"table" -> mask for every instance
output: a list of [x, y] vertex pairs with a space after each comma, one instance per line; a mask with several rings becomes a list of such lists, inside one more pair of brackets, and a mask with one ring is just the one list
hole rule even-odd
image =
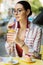
[[[32, 63], [26, 62], [22, 60], [21, 59], [21, 58], [16, 57], [13, 59], [18, 60], [19, 63], [15, 65], [43, 65], [43, 61], [41, 60], [36, 59], [36, 62]], [[0, 61], [0, 65], [13, 65], [11, 64], [5, 64], [1, 62]]]

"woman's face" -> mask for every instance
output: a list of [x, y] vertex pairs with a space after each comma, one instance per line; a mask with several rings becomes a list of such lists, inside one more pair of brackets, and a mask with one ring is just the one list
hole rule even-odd
[[27, 15], [27, 11], [24, 9], [23, 5], [18, 3], [18, 4], [15, 5], [14, 12], [14, 16], [15, 16], [17, 21], [22, 21], [20, 20], [26, 19]]

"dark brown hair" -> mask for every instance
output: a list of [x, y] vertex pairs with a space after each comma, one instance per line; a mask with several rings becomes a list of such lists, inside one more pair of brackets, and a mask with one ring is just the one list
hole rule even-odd
[[27, 11], [29, 8], [30, 12], [31, 13], [27, 16], [29, 17], [32, 13], [30, 4], [26, 1], [18, 1], [20, 2], [16, 2], [22, 4], [25, 10]]

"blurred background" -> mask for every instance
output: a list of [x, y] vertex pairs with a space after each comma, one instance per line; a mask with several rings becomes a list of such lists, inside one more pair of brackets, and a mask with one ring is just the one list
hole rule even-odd
[[[7, 25], [13, 16], [14, 17], [14, 15], [13, 15], [13, 9], [14, 9], [14, 7], [17, 1], [19, 1], [19, 0], [0, 0], [0, 51], [1, 53], [0, 54], [2, 56], [6, 54], [5, 49], [4, 49], [5, 47], [4, 47], [5, 39], [6, 39], [6, 33], [7, 33]], [[35, 24], [39, 25], [42, 28], [42, 39], [43, 39], [43, 0], [27, 0], [30, 4], [32, 9], [32, 15], [28, 19], [30, 22], [33, 22]], [[16, 19], [14, 18], [12, 19], [12, 21], [15, 21], [13, 19]], [[42, 41], [41, 44], [43, 44], [43, 40]], [[4, 51], [4, 52], [3, 52]], [[2, 52], [3, 52], [3, 53]]]

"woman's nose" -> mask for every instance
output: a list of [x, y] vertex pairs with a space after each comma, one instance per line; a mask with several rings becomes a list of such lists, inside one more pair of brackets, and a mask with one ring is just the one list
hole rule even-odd
[[16, 11], [15, 15], [18, 15], [18, 11]]

